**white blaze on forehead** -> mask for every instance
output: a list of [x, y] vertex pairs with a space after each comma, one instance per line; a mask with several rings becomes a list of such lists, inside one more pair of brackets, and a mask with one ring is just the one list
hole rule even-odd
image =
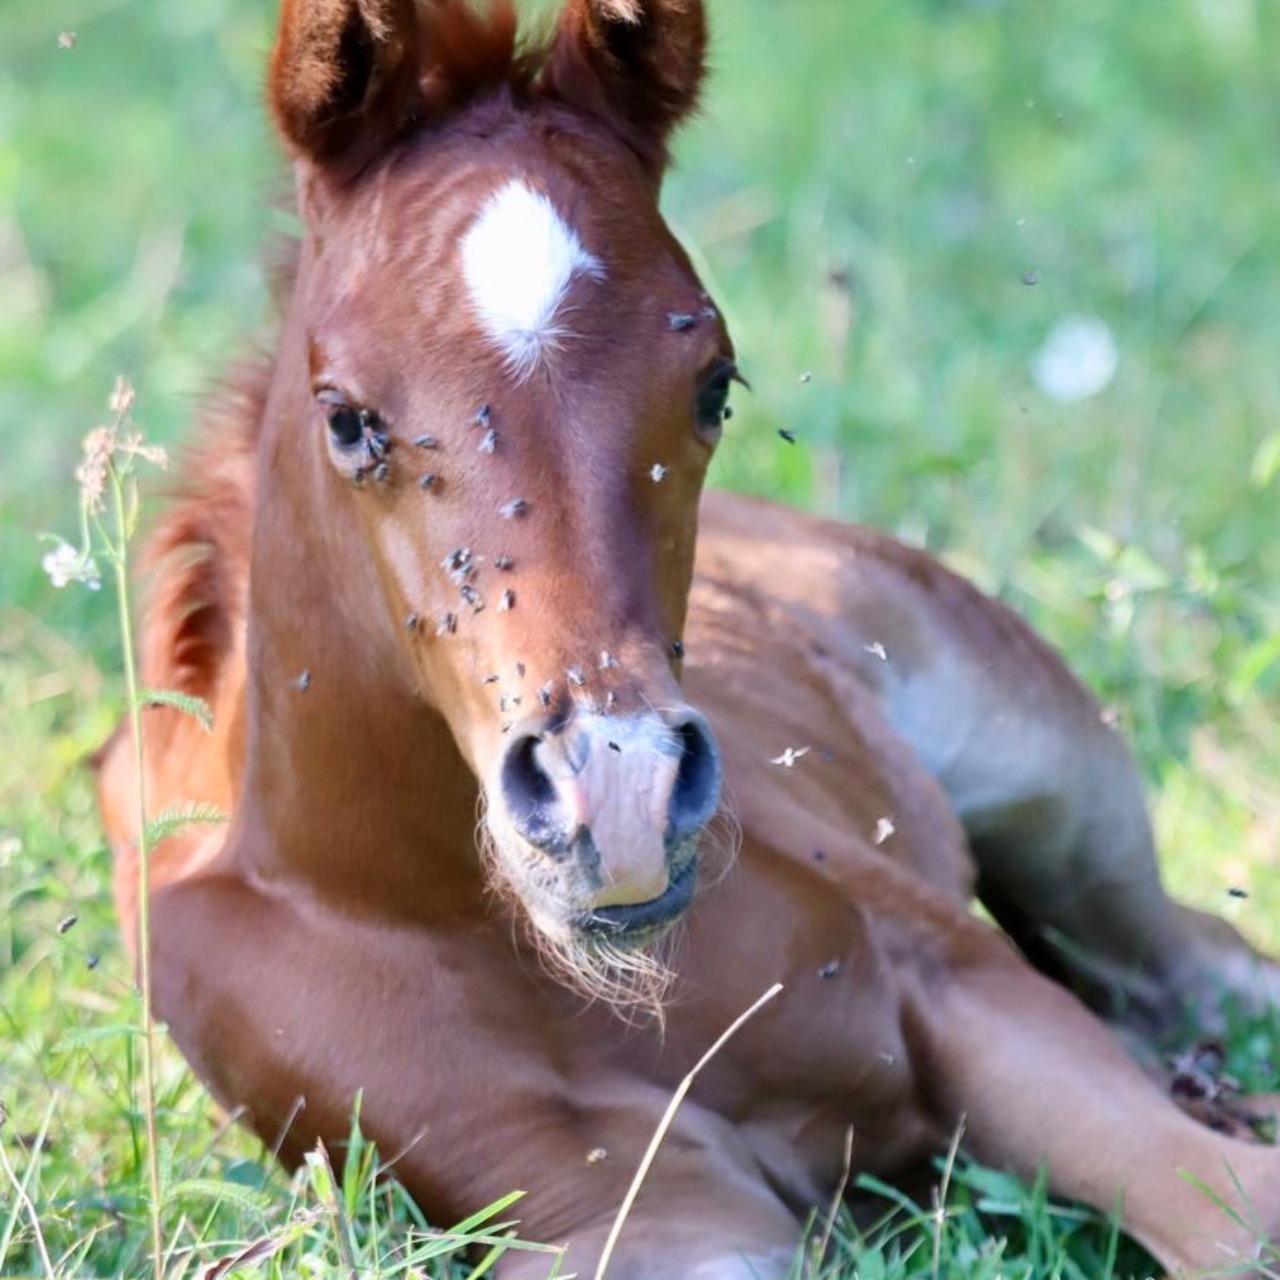
[[515, 179], [500, 189], [484, 206], [462, 240], [463, 269], [476, 312], [518, 377], [530, 373], [544, 353], [567, 333], [555, 320], [574, 274], [581, 273], [600, 279], [606, 274], [600, 261], [586, 251], [572, 228], [565, 222], [549, 199]]

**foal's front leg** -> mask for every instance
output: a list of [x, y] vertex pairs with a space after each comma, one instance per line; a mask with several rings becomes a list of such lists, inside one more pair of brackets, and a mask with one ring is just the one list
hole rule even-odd
[[961, 963], [908, 996], [916, 1050], [925, 1064], [925, 1088], [946, 1122], [966, 1122], [966, 1145], [978, 1157], [1028, 1176], [1045, 1167], [1053, 1190], [1108, 1212], [1119, 1210], [1124, 1227], [1176, 1276], [1198, 1277], [1211, 1272], [1241, 1277], [1265, 1274], [1252, 1268], [1267, 1245], [1280, 1243], [1280, 1150], [1221, 1136], [1189, 1119], [1147, 1078], [1105, 1028], [1069, 994], [1016, 960], [978, 941], [970, 963]]
[[[607, 1267], [607, 1280], [787, 1280], [801, 1240], [801, 1226], [761, 1181], [725, 1180], [710, 1169], [669, 1177], [656, 1167], [625, 1224]], [[557, 1274], [574, 1274], [581, 1280], [593, 1280], [617, 1213], [612, 1208], [608, 1214], [575, 1230]], [[499, 1280], [546, 1280], [551, 1270], [545, 1253], [508, 1253], [498, 1270]]]

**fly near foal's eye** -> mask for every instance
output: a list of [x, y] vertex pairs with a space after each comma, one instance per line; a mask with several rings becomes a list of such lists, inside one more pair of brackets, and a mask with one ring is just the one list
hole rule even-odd
[[737, 375], [736, 367], [731, 361], [721, 360], [714, 365], [705, 377], [699, 389], [696, 400], [696, 423], [700, 433], [709, 440], [717, 439], [728, 414], [728, 400], [731, 383]]

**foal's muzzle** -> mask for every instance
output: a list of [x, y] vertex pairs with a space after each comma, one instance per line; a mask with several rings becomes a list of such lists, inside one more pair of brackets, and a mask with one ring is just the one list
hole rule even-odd
[[506, 750], [500, 773], [502, 798], [510, 824], [521, 837], [555, 863], [570, 864], [583, 891], [568, 906], [579, 931], [602, 934], [647, 931], [671, 920], [688, 906], [695, 885], [697, 838], [718, 809], [722, 775], [719, 750], [705, 718], [684, 706], [664, 718], [654, 713], [621, 717], [578, 712], [561, 722], [551, 717], [520, 724]]

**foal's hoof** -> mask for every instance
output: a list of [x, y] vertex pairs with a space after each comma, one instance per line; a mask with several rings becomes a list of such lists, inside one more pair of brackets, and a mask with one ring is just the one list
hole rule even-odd
[[1214, 1130], [1230, 1137], [1275, 1145], [1280, 1114], [1280, 1094], [1242, 1095], [1238, 1081], [1225, 1072], [1225, 1051], [1216, 1041], [1202, 1041], [1179, 1054], [1170, 1062], [1169, 1095], [1184, 1112]]

